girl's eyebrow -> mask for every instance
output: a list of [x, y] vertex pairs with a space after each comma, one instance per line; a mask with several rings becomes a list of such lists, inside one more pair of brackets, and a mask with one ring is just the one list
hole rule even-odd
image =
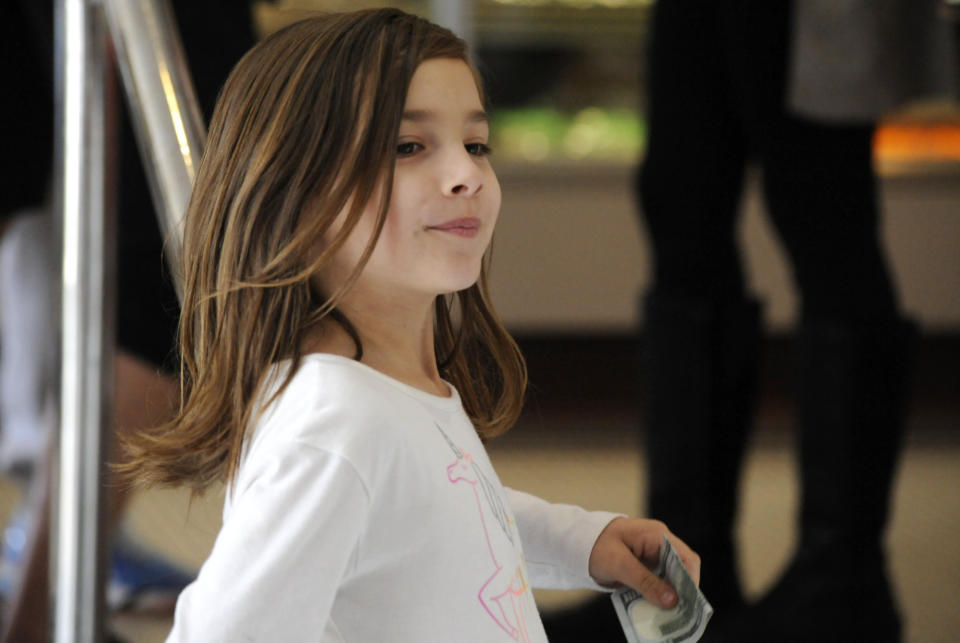
[[[434, 111], [428, 110], [415, 109], [402, 112], [402, 121], [420, 122], [436, 120], [437, 116]], [[466, 120], [471, 123], [476, 123], [489, 122], [489, 116], [484, 110], [474, 110], [468, 114]]]

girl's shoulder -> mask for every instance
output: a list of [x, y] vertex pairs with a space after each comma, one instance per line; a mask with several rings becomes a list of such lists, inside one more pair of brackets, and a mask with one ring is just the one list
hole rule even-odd
[[462, 408], [456, 391], [449, 397], [435, 396], [400, 382], [352, 359], [330, 354], [314, 353], [304, 356], [288, 384], [277, 397], [270, 399], [287, 376], [291, 366], [289, 362], [277, 364], [266, 385], [262, 400], [269, 403], [255, 426], [251, 440], [251, 447], [262, 441], [294, 441], [327, 449], [334, 445], [339, 449], [354, 445], [370, 445], [372, 440], [380, 444], [398, 431], [385, 431], [427, 415], [455, 413]]

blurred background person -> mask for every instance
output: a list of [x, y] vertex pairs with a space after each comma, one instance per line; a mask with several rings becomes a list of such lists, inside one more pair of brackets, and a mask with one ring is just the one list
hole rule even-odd
[[[647, 514], [664, 520], [703, 556], [702, 589], [717, 611], [706, 640], [755, 641], [900, 641], [900, 615], [887, 572], [883, 541], [893, 478], [904, 431], [915, 326], [903, 316], [879, 235], [880, 216], [872, 150], [877, 118], [911, 98], [941, 91], [956, 81], [946, 23], [938, 19], [938, 0], [741, 0], [719, 3], [708, 0], [658, 1], [653, 11], [648, 83], [648, 146], [636, 187], [653, 255], [653, 281], [643, 300], [643, 425], [649, 480]], [[746, 609], [733, 536], [743, 456], [754, 411], [762, 331], [762, 305], [747, 292], [736, 232], [746, 168], [752, 163], [759, 165], [767, 214], [786, 253], [800, 301], [796, 372], [801, 492], [798, 546], [784, 575], [756, 604]], [[576, 641], [576, 615], [567, 614], [549, 631], [554, 641]], [[580, 612], [583, 622], [607, 619], [609, 640], [616, 640], [618, 627], [605, 609]]]
[[[2, 209], [5, 233], [0, 241], [0, 350], [0, 467], [21, 483], [21, 507], [14, 511], [4, 531], [3, 555], [0, 564], [0, 593], [6, 608], [1, 620], [5, 641], [46, 641], [49, 637], [47, 600], [49, 519], [48, 451], [56, 429], [54, 398], [59, 388], [56, 267], [53, 215], [49, 198], [53, 144], [53, 3], [23, 0], [4, 4], [0, 18], [3, 75], [13, 90], [0, 105], [3, 139], [9, 151], [1, 155]], [[119, 108], [118, 113], [117, 292], [117, 346], [113, 392], [114, 431], [121, 433], [163, 423], [176, 405], [178, 387], [174, 347], [178, 310], [176, 296], [164, 262], [163, 242], [127, 110]], [[222, 83], [235, 62], [254, 42], [249, 5], [225, 0], [177, 0], [172, 3], [202, 108], [209, 114]], [[119, 532], [112, 548], [107, 604], [115, 610], [170, 605], [192, 576]], [[124, 489], [110, 485], [111, 524], [119, 524], [128, 495]], [[115, 450], [112, 460], [123, 456]]]

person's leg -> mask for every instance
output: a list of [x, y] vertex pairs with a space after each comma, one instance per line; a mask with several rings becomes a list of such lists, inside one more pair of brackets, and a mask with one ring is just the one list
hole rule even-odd
[[759, 305], [746, 296], [735, 234], [746, 153], [746, 148], [728, 43], [733, 39], [724, 3], [687, 1], [658, 3], [655, 12], [649, 84], [649, 146], [639, 179], [639, 196], [653, 254], [653, 282], [643, 304], [643, 350], [641, 373], [646, 462], [649, 470], [648, 515], [662, 520], [701, 555], [704, 562], [703, 591], [718, 610], [729, 612], [742, 604], [733, 537], [740, 465], [752, 414], [761, 325]]
[[[640, 361], [644, 442], [649, 484], [646, 515], [662, 520], [703, 557], [702, 586], [709, 600], [722, 609], [741, 605], [732, 537], [739, 464], [749, 420], [760, 323], [757, 304], [746, 298], [734, 230], [744, 169], [744, 144], [734, 91], [729, 85], [720, 3], [709, 0], [672, 0], [655, 4], [653, 11], [647, 85], [648, 145], [636, 186], [652, 254], [653, 282], [643, 297], [643, 353]], [[550, 641], [619, 640], [623, 635], [606, 596], [577, 611], [547, 616], [544, 621]]]
[[[913, 326], [901, 317], [879, 238], [878, 211], [871, 147], [873, 128], [868, 125], [825, 125], [785, 116], [776, 140], [782, 143], [765, 151], [765, 182], [772, 218], [791, 260], [802, 303], [798, 351], [801, 500], [799, 547], [787, 572], [760, 603], [745, 626], [753, 640], [900, 641], [900, 621], [885, 567], [882, 536], [887, 519], [893, 477], [905, 423], [910, 354], [916, 336]], [[816, 623], [800, 616], [817, 611]]]
[[738, 4], [766, 28], [747, 28], [729, 50], [740, 59], [738, 80], [744, 120], [753, 152], [760, 156], [768, 211], [789, 258], [802, 303], [798, 350], [799, 414], [802, 502], [799, 549], [787, 574], [729, 637], [730, 641], [855, 640], [898, 641], [899, 624], [883, 568], [879, 537], [886, 519], [891, 477], [902, 431], [908, 356], [914, 333], [912, 326], [900, 317], [878, 236], [876, 180], [872, 167], [872, 124], [821, 124], [793, 117], [785, 108], [788, 34], [792, 33], [789, 1], [741, 0]]
[[868, 325], [898, 316], [898, 305], [880, 239], [877, 182], [873, 168], [872, 143], [874, 128], [869, 124], [822, 124], [786, 115], [777, 132], [777, 143], [764, 153], [764, 185], [774, 226], [789, 256], [795, 282], [802, 298], [801, 322], [820, 318]]

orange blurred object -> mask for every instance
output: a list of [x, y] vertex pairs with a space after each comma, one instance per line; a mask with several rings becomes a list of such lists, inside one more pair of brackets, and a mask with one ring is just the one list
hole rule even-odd
[[915, 124], [911, 123], [887, 123], [879, 126], [874, 139], [874, 154], [879, 161], [901, 162], [927, 162], [960, 161], [960, 123]]

